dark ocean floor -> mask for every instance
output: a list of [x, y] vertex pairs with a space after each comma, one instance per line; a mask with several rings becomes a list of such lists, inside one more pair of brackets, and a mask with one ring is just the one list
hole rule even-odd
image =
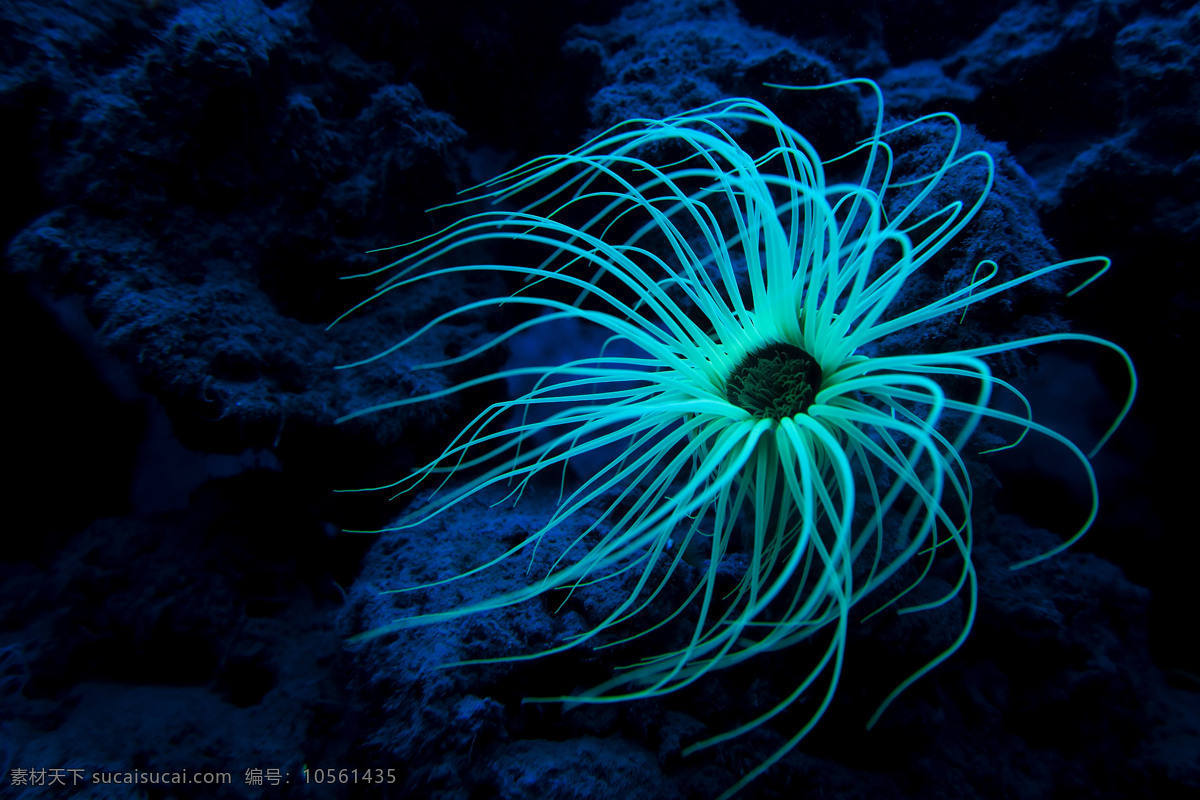
[[[348, 638], [410, 613], [450, 609], [521, 587], [595, 520], [594, 509], [567, 519], [532, 559], [523, 554], [468, 579], [409, 594], [380, 592], [452, 577], [509, 549], [554, 513], [558, 479], [533, 484], [517, 506], [486, 492], [415, 528], [367, 535], [399, 518], [413, 498], [335, 491], [390, 483], [431, 458], [505, 386], [493, 385], [339, 423], [342, 415], [510, 366], [579, 357], [595, 340], [517, 337], [471, 364], [421, 371], [419, 364], [455, 357], [521, 320], [519, 307], [463, 318], [390, 357], [351, 370], [335, 368], [380, 352], [449, 307], [510, 290], [504, 279], [428, 283], [326, 327], [376, 285], [338, 279], [387, 264], [374, 250], [429, 235], [456, 218], [455, 193], [542, 154], [566, 152], [622, 119], [663, 117], [733, 96], [761, 99], [824, 154], [844, 153], [869, 132], [874, 109], [866, 94], [769, 89], [870, 77], [883, 89], [889, 122], [947, 110], [964, 122], [964, 148], [986, 150], [997, 161], [997, 185], [960, 252], [1022, 270], [1099, 254], [1113, 259], [1109, 273], [1075, 297], [1063, 297], [1084, 275], [1028, 283], [1005, 302], [979, 306], [961, 324], [908, 331], [889, 347], [968, 343], [1072, 329], [1122, 344], [1139, 367], [1140, 391], [1131, 416], [1094, 462], [1102, 499], [1097, 525], [1075, 548], [1016, 573], [1007, 566], [1052, 548], [1087, 515], [1086, 487], [1059, 450], [1034, 442], [996, 456], [968, 457], [974, 483], [978, 619], [962, 650], [898, 698], [869, 733], [865, 722], [893, 688], [953, 640], [965, 617], [961, 598], [927, 614], [883, 614], [851, 627], [838, 693], [813, 734], [741, 794], [747, 798], [1200, 798], [1200, 659], [1196, 645], [1195, 425], [1187, 418], [1200, 298], [1195, 261], [1200, 225], [1200, 3], [1120, 0], [972, 3], [914, 0], [777, 4], [761, 0], [345, 3], [332, 0], [9, 0], [0, 3], [0, 108], [10, 203], [0, 218], [5, 257], [0, 296], [9, 362], [9, 509], [0, 575], [0, 796], [28, 798], [713, 798], [766, 758], [815, 712], [815, 696], [740, 738], [685, 757], [686, 745], [735, 727], [789, 695], [823, 644], [766, 654], [662, 698], [612, 704], [521, 703], [586, 690], [680, 634], [511, 662], [445, 665], [545, 650], [597, 624], [630, 588], [623, 581], [358, 642]], [[1090, 445], [1104, 432], [1126, 391], [1120, 360], [1067, 345], [997, 367], [1026, 391], [1042, 421]], [[894, 142], [916, 154], [938, 137], [915, 129]], [[905, 300], [924, 303], [941, 285], [933, 279]]]

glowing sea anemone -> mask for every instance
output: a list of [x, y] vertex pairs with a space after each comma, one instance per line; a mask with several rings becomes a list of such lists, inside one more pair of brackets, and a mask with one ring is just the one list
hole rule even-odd
[[[977, 596], [972, 560], [972, 484], [961, 451], [984, 419], [1014, 427], [1016, 445], [1029, 431], [1049, 438], [1074, 455], [1091, 488], [1091, 512], [1061, 545], [1014, 568], [1052, 556], [1085, 534], [1097, 515], [1097, 487], [1090, 460], [1127, 413], [1137, 384], [1131, 361], [1119, 346], [1086, 334], [1058, 333], [947, 352], [879, 354], [881, 338], [953, 314], [1055, 270], [1092, 267], [1077, 291], [1108, 268], [1104, 257], [1065, 261], [1001, 281], [997, 264], [984, 260], [956, 290], [912, 308], [902, 289], [981, 210], [993, 182], [995, 165], [986, 151], [960, 152], [961, 126], [952, 114], [933, 114], [885, 132], [880, 89], [861, 79], [807, 89], [859, 85], [874, 91], [878, 107], [872, 135], [848, 153], [824, 163], [807, 140], [757, 101], [732, 98], [659, 121], [635, 119], [614, 127], [569, 154], [536, 159], [479, 187], [470, 201], [525, 202], [520, 209], [475, 212], [429, 238], [407, 245], [399, 260], [371, 273], [384, 281], [358, 308], [425, 280], [469, 280], [476, 274], [520, 276], [526, 284], [516, 292], [454, 306], [369, 361], [381, 359], [467, 314], [531, 306], [536, 313], [472, 350], [424, 367], [441, 369], [473, 360], [520, 333], [568, 320], [608, 332], [602, 351], [564, 363], [499, 370], [436, 391], [358, 410], [346, 418], [424, 402], [494, 381], [534, 375], [533, 389], [480, 411], [431, 463], [386, 488], [404, 492], [436, 482], [439, 488], [410, 510], [396, 528], [414, 527], [476, 493], [503, 485], [516, 503], [532, 479], [550, 470], [564, 487], [558, 506], [539, 530], [469, 575], [536, 547], [555, 527], [584, 508], [597, 510], [595, 522], [528, 587], [470, 606], [398, 620], [359, 639], [520, 603], [549, 592], [635, 576], [632, 590], [601, 623], [548, 652], [577, 646], [620, 624], [626, 642], [688, 615], [694, 622], [685, 643], [617, 671], [610, 681], [569, 699], [572, 703], [625, 701], [670, 693], [716, 670], [807, 640], [819, 642], [815, 662], [780, 703], [739, 727], [687, 747], [687, 754], [739, 735], [774, 717], [815, 686], [822, 692], [806, 725], [724, 795], [732, 795], [798, 743], [825, 713], [839, 681], [851, 609], [882, 586], [871, 614], [899, 602], [928, 574], [939, 554], [952, 560], [957, 578], [943, 597], [897, 608], [906, 614], [942, 605], [965, 591], [967, 615], [958, 639], [888, 695], [872, 722], [899, 692], [957, 650], [970, 630]], [[1090, 452], [1035, 420], [1022, 392], [992, 373], [984, 359], [1007, 351], [1063, 341], [1086, 341], [1117, 352], [1130, 372], [1130, 391], [1117, 419]], [[896, 181], [889, 136], [916, 124], [943, 126], [948, 144], [936, 170]], [[965, 164], [981, 177], [971, 196], [938, 205], [934, 191]], [[522, 263], [470, 263], [467, 253], [516, 245], [540, 255]], [[650, 613], [665, 587], [685, 573], [700, 576], [668, 613]], [[745, 566], [733, 591], [718, 591], [718, 570], [735, 551]], [[858, 180], [827, 184], [826, 167], [835, 164]], [[576, 481], [566, 468], [584, 459], [595, 465]], [[1008, 412], [991, 405], [993, 393], [1009, 394]]]

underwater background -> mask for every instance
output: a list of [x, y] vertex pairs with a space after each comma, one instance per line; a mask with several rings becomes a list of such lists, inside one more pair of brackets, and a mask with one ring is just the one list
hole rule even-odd
[[[334, 368], [383, 349], [474, 290], [414, 292], [325, 330], [373, 285], [339, 278], [387, 263], [371, 251], [432, 233], [456, 217], [453, 210], [426, 211], [478, 182], [542, 154], [565, 152], [623, 118], [666, 116], [732, 95], [763, 100], [828, 156], [854, 146], [870, 111], [764, 88], [867, 76], [881, 84], [890, 120], [950, 110], [970, 129], [968, 147], [987, 147], [1005, 180], [991, 255], [1031, 269], [1062, 259], [1109, 255], [1111, 270], [1074, 298], [1028, 294], [970, 312], [971, 331], [998, 337], [1061, 328], [1105, 337], [1128, 349], [1140, 373], [1133, 414], [1095, 461], [1102, 499], [1098, 524], [1076, 547], [1045, 563], [1012, 573], [1013, 553], [1050, 549], [1086, 515], [1086, 488], [1061, 452], [1036, 442], [974, 463], [980, 614], [963, 649], [903, 694], [869, 733], [864, 723], [886, 693], [930, 656], [962, 620], [933, 614], [853, 626], [836, 702], [805, 742], [741, 793], [746, 798], [1200, 798], [1200, 678], [1195, 369], [1200, 292], [1200, 4], [1162, 0], [771, 2], [764, 0], [357, 2], [353, 0], [0, 0], [0, 130], [7, 201], [0, 219], [9, 475], [0, 574], [0, 796], [95, 798], [712, 798], [786, 741], [805, 709], [687, 759], [682, 746], [740, 723], [793, 688], [803, 654], [773, 653], [655, 701], [573, 708], [521, 702], [521, 697], [571, 692], [605, 680], [615, 662], [584, 648], [533, 661], [442, 669], [447, 660], [519, 654], [552, 644], [569, 623], [537, 604], [352, 645], [346, 638], [370, 626], [379, 591], [458, 572], [525, 535], [557, 500], [557, 485], [532, 491], [517, 510], [473, 501], [419, 530], [378, 537], [341, 531], [386, 526], [409, 500], [333, 491], [388, 482], [435, 455], [504, 385], [335, 425], [342, 414], [469, 376], [417, 371], [419, 362], [453, 355], [518, 319], [519, 311], [441, 329], [442, 339], [358, 370]], [[1123, 366], [1108, 354], [1063, 344], [1006, 365], [1042, 420], [1090, 447], [1124, 399]], [[511, 341], [509, 363], [545, 363], [596, 345], [564, 335]], [[524, 575], [524, 563], [429, 599], [448, 606]]]

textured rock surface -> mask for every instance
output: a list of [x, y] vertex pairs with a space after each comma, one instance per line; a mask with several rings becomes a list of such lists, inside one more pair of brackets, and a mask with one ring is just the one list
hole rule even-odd
[[[446, 608], [526, 581], [524, 560], [422, 593], [379, 596], [381, 590], [448, 577], [502, 550], [546, 515], [558, 490], [534, 491], [515, 512], [473, 502], [416, 529], [363, 537], [338, 529], [384, 527], [407, 503], [332, 491], [390, 482], [430, 456], [503, 386], [335, 425], [346, 412], [452, 384], [462, 372], [414, 368], [467, 350], [517, 312], [471, 317], [398, 353], [352, 371], [333, 367], [380, 351], [486, 285], [400, 293], [325, 330], [376, 284], [339, 278], [388, 263], [370, 250], [425, 236], [455, 218], [452, 208], [424, 213], [474, 183], [541, 153], [564, 152], [626, 116], [662, 116], [735, 94], [761, 98], [829, 155], [851, 147], [874, 110], [849, 91], [805, 96], [760, 85], [875, 77], [897, 121], [947, 109], [966, 122], [964, 147], [987, 149], [998, 161], [997, 187], [975, 226], [911, 290], [910, 303], [964, 282], [978, 259], [995, 258], [1006, 276], [1063, 258], [1109, 254], [1115, 266], [1103, 280], [1066, 302], [1071, 279], [1030, 283], [1012, 298], [886, 341], [884, 347], [953, 346], [1074, 327], [1128, 346], [1146, 379], [1135, 417], [1101, 460], [1102, 522], [1074, 552], [1016, 574], [1006, 565], [1052, 546], [1086, 514], [1071, 484], [1055, 482], [1057, 451], [989, 457], [977, 485], [980, 616], [965, 649], [900, 698], [869, 734], [862, 725], [880, 700], [956, 631], [962, 608], [855, 624], [841, 693], [813, 736], [747, 790], [746, 797], [1177, 797], [1200, 789], [1200, 718], [1192, 630], [1192, 471], [1180, 455], [1197, 444], [1196, 426], [1179, 424], [1180, 366], [1194, 361], [1197, 283], [1200, 6], [1182, 2], [891, 2], [780, 4], [766, 0], [343, 3], [336, 0], [13, 0], [0, 5], [0, 98], [8, 208], [0, 220], [9, 387], [10, 520], [0, 561], [0, 768], [12, 796], [55, 797], [51, 787], [10, 785], [15, 770], [230, 771], [230, 786], [177, 785], [160, 795], [182, 798], [321, 797], [537, 798], [712, 797], [782, 744], [798, 720], [783, 717], [732, 743], [683, 759], [687, 744], [737, 725], [792, 691], [803, 652], [774, 653], [659, 701], [582, 707], [521, 703], [521, 697], [565, 694], [600, 682], [643, 650], [582, 648], [535, 660], [445, 668], [444, 663], [542, 650], [599, 620], [620, 587], [593, 586], [560, 611], [547, 601], [351, 645], [344, 638], [417, 607]], [[1055, 358], [998, 365], [1037, 386], [1050, 420], [1093, 438], [1110, 413], [1117, 368], [1066, 350]], [[898, 169], [918, 171], [943, 134], [919, 125], [897, 137]], [[87, 780], [71, 797], [142, 797], [141, 789]], [[384, 769], [353, 783], [303, 769]]]

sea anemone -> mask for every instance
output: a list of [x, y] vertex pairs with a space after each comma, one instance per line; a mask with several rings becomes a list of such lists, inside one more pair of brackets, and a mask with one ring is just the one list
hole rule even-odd
[[[415, 527], [468, 498], [503, 486], [512, 504], [545, 472], [562, 486], [557, 506], [541, 526], [498, 557], [462, 573], [463, 577], [532, 551], [566, 520], [589, 508], [592, 524], [523, 588], [466, 606], [397, 620], [357, 638], [448, 620], [616, 579], [631, 588], [592, 628], [534, 656], [576, 647], [619, 625], [619, 641], [630, 642], [671, 623], [691, 626], [686, 635], [587, 691], [554, 701], [616, 702], [669, 694], [715, 671], [809, 640], [815, 658], [789, 695], [734, 729], [688, 746], [687, 754], [740, 735], [773, 718], [807, 693], [817, 698], [805, 723], [774, 753], [723, 795], [733, 794], [796, 745], [826, 712], [838, 685], [853, 608], [882, 587], [868, 609], [914, 613], [965, 596], [963, 628], [953, 642], [884, 698], [871, 723], [898, 693], [961, 647], [974, 619], [977, 586], [972, 561], [972, 484], [963, 449], [982, 423], [1014, 431], [1009, 448], [1031, 432], [1055, 441], [1075, 458], [1091, 489], [1091, 510], [1060, 545], [1013, 568], [1047, 559], [1082, 537], [1097, 516], [1097, 482], [1090, 460], [1128, 412], [1137, 385], [1131, 361], [1121, 347], [1091, 335], [1061, 332], [943, 352], [890, 352], [880, 341], [938, 318], [960, 319], [971, 306], [1057, 271], [1081, 268], [1081, 289], [1109, 268], [1105, 257], [1070, 260], [1002, 278], [998, 264], [985, 260], [945, 295], [918, 304], [904, 288], [980, 211], [992, 186], [996, 166], [987, 151], [960, 152], [962, 129], [954, 114], [932, 114], [885, 131], [881, 91], [872, 81], [858, 80], [795, 89], [869, 88], [877, 107], [872, 134], [844, 155], [823, 162], [809, 141], [754, 99], [728, 99], [661, 120], [637, 119], [615, 126], [568, 154], [535, 159], [476, 188], [463, 203], [490, 201], [506, 208], [470, 214], [431, 237], [403, 246], [399, 259], [365, 275], [383, 279], [372, 295], [346, 314], [422, 282], [508, 275], [521, 288], [447, 309], [384, 351], [345, 368], [388, 357], [440, 328], [493, 312], [518, 320], [467, 351], [422, 367], [455, 369], [540, 326], [569, 322], [605, 331], [605, 345], [567, 363], [493, 369], [432, 391], [357, 410], [345, 419], [431, 401], [505, 379], [531, 379], [533, 388], [481, 410], [431, 462], [386, 488], [400, 493], [435, 485], [393, 528]], [[1035, 420], [1023, 393], [989, 369], [986, 359], [1009, 351], [1068, 341], [1088, 342], [1115, 352], [1129, 369], [1130, 391], [1114, 423], [1087, 454], [1074, 441]], [[943, 130], [944, 151], [935, 169], [899, 181], [891, 140], [911, 126]], [[939, 554], [953, 565], [944, 595], [899, 604], [931, 571]], [[518, 255], [505, 263], [470, 263], [475, 252], [495, 254], [515, 247]], [[958, 173], [978, 176], [967, 198], [937, 200], [964, 182]], [[737, 560], [737, 581], [722, 587], [720, 572]], [[826, 169], [852, 176], [848, 182], [827, 183]], [[589, 469], [574, 477], [568, 466], [586, 461]]]

